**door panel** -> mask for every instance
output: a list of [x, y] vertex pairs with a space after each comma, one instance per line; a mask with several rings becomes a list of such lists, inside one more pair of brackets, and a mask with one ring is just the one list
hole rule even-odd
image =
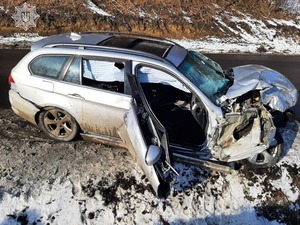
[[120, 135], [125, 142], [131, 153], [143, 170], [145, 174], [149, 180], [155, 193], [160, 197], [166, 197], [167, 193], [170, 191], [170, 187], [168, 183], [162, 180], [160, 176], [157, 171], [158, 168], [155, 169], [155, 166], [148, 166], [145, 162], [146, 155], [148, 148], [148, 146], [144, 138], [143, 131], [141, 128], [140, 123], [138, 119], [136, 111], [133, 104], [128, 113], [125, 114], [124, 119], [124, 126], [119, 130]]
[[[127, 64], [126, 69], [125, 86], [131, 94], [134, 99], [129, 112], [126, 115], [124, 119], [124, 123], [130, 143], [131, 150], [134, 154], [138, 162], [143, 169], [157, 195], [161, 197], [165, 197], [169, 194], [170, 188], [170, 184], [168, 180], [168, 169], [164, 168], [165, 163], [170, 164], [169, 146], [167, 133], [165, 129], [157, 119], [152, 111], [136, 78], [135, 75], [131, 74], [131, 65]], [[148, 166], [145, 161], [147, 151], [150, 145], [156, 145], [163, 149], [163, 153], [159, 161], [153, 166]]]
[[119, 137], [117, 131], [123, 124], [123, 116], [130, 108], [131, 97], [118, 93], [106, 91], [100, 89], [84, 86], [66, 83], [67, 82], [60, 82], [56, 84], [55, 83], [54, 92], [60, 95], [59, 100], [63, 106], [77, 121], [83, 131], [90, 133], [94, 133], [114, 137]]
[[56, 80], [46, 79], [43, 77], [36, 76], [30, 75], [30, 79], [26, 76], [16, 76], [18, 80], [16, 81], [18, 85], [18, 87], [17, 87], [23, 98], [27, 99], [37, 104], [38, 105], [42, 105], [46, 99], [48, 99], [52, 98], [53, 93], [54, 89], [54, 82], [56, 82]]

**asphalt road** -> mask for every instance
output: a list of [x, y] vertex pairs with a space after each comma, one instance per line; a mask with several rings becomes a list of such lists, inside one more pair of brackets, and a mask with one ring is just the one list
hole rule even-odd
[[[300, 90], [300, 56], [272, 55], [252, 55], [244, 54], [246, 55], [232, 54], [207, 54], [207, 56], [219, 63], [224, 69], [229, 68], [235, 66], [249, 64], [261, 64], [276, 70], [280, 72], [289, 78], [296, 87], [299, 92]], [[9, 88], [8, 83], [8, 78], [10, 71], [17, 63], [29, 50], [22, 50], [0, 49], [0, 108], [9, 108], [10, 106], [8, 98], [8, 92]], [[298, 100], [297, 106], [292, 109], [298, 115], [300, 115], [300, 100]]]
[[8, 79], [11, 70], [24, 55], [30, 51], [28, 50], [18, 50], [4, 49], [0, 49], [0, 108], [9, 108], [10, 104], [8, 98], [8, 89], [9, 91]]

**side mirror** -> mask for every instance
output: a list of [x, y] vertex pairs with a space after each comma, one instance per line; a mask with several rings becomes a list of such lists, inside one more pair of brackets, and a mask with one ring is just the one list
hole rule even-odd
[[152, 166], [153, 165], [159, 160], [162, 153], [162, 149], [159, 147], [154, 145], [150, 145], [148, 149], [146, 154], [145, 161], [148, 166]]

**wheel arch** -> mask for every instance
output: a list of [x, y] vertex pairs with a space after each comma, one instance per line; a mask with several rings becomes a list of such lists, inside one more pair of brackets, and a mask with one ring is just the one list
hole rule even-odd
[[79, 127], [79, 133], [83, 131], [80, 125], [80, 123], [78, 123], [78, 121], [76, 117], [66, 109], [63, 107], [52, 105], [46, 105], [44, 106], [40, 106], [39, 109], [40, 109], [35, 115], [35, 121], [38, 126], [40, 125], [39, 118], [40, 114], [48, 109], [52, 108], [56, 108], [64, 111], [71, 115], [75, 120]]

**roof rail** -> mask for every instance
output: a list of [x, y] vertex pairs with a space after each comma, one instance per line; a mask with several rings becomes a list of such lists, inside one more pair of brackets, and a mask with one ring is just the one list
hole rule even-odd
[[128, 54], [139, 56], [142, 56], [170, 63], [171, 62], [162, 57], [158, 56], [157, 55], [141, 51], [130, 49], [120, 48], [104, 46], [98, 46], [87, 44], [77, 44], [71, 43], [73, 44], [61, 43], [56, 43], [58, 44], [53, 44], [45, 45], [44, 48], [57, 48], [62, 47], [78, 49], [95, 50], [104, 50], [110, 52], [114, 52]]

